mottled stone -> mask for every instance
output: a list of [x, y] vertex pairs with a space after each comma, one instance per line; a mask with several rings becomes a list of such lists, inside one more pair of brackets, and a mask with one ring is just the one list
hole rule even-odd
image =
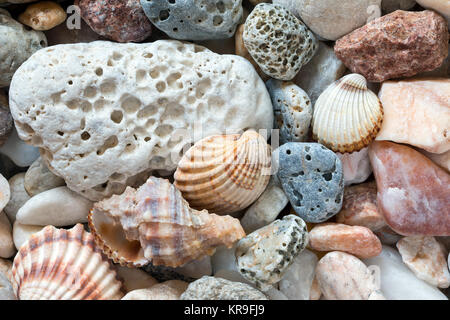
[[375, 14], [379, 18], [381, 0], [340, 0], [338, 3], [334, 0], [317, 0], [313, 1], [307, 0], [273, 0], [273, 3], [279, 4], [284, 6], [293, 12], [296, 16], [300, 17], [311, 30], [316, 34], [328, 40], [335, 40], [362, 26], [367, 23], [371, 16]]
[[345, 189], [342, 209], [336, 217], [336, 222], [343, 224], [357, 226], [362, 226], [374, 231], [378, 230], [386, 226], [383, 216], [379, 211], [377, 207], [377, 189], [375, 181], [349, 187]]
[[153, 285], [151, 288], [140, 289], [134, 290], [126, 294], [121, 300], [179, 300], [182, 293], [187, 289], [188, 283], [178, 280], [170, 280], [165, 282]]
[[357, 226], [350, 226], [342, 224], [332, 223], [323, 223], [315, 226], [310, 232], [310, 240], [309, 245], [312, 249], [320, 251], [343, 251], [354, 255], [360, 258], [367, 258], [376, 256], [381, 252], [382, 248], [381, 242], [371, 230], [365, 227]]
[[158, 284], [158, 281], [148, 274], [142, 270], [134, 268], [123, 267], [119, 265], [116, 265], [116, 272], [123, 282], [122, 288], [128, 293], [129, 292], [140, 289], [148, 289], [154, 285]]
[[266, 85], [270, 94], [274, 111], [274, 128], [280, 130], [279, 135], [279, 141], [280, 145], [290, 142], [302, 142], [307, 140], [313, 112], [311, 101], [306, 92], [292, 82], [288, 82], [272, 79], [266, 82]]
[[422, 7], [434, 10], [436, 11], [442, 15], [446, 18], [450, 28], [450, 2], [447, 0], [416, 0], [417, 4], [418, 2]]
[[447, 263], [447, 256], [440, 244], [434, 237], [416, 236], [411, 237], [404, 237], [396, 244], [403, 261], [416, 276], [421, 279], [434, 286], [441, 288], [448, 288], [450, 285], [450, 275]]
[[345, 65], [336, 56], [333, 49], [323, 42], [319, 42], [318, 50], [311, 60], [304, 66], [301, 69], [293, 81], [295, 83], [301, 88], [306, 91], [311, 100], [312, 104], [314, 105], [320, 95], [328, 86], [344, 76], [346, 69]]
[[32, 28], [32, 29], [42, 31], [49, 30], [62, 23], [66, 20], [67, 15], [63, 8], [58, 4], [54, 2], [50, 1], [42, 1], [37, 3], [29, 5], [24, 12], [19, 15], [18, 20], [22, 23]]
[[310, 300], [311, 289], [315, 275], [315, 271], [318, 260], [317, 256], [309, 250], [305, 249], [295, 258], [293, 263], [287, 270], [278, 285], [281, 292], [286, 295], [289, 300]]
[[372, 295], [381, 295], [379, 284], [377, 284], [376, 278], [368, 267], [360, 260], [352, 255], [342, 252], [335, 251], [329, 253], [322, 258], [319, 262], [316, 269], [316, 273], [320, 288], [326, 300], [369, 300]]
[[11, 134], [13, 130], [13, 121], [12, 116], [9, 110], [9, 105], [7, 97], [5, 93], [1, 90], [0, 91], [0, 146], [3, 145]]
[[0, 211], [0, 258], [9, 258], [13, 256], [15, 252], [15, 249], [13, 241], [12, 232], [12, 227], [6, 215], [3, 211]]
[[288, 143], [283, 145], [279, 149], [279, 165], [278, 176], [285, 192], [297, 214], [307, 222], [317, 223], [324, 222], [339, 212], [342, 206], [342, 202], [344, 189], [344, 182], [341, 162], [334, 152], [317, 143]]
[[389, 79], [403, 77], [409, 77], [425, 71], [430, 71], [440, 66], [448, 55], [448, 43], [449, 37], [447, 29], [447, 23], [443, 17], [432, 11], [411, 12], [399, 10], [375, 20], [347, 35], [337, 41], [335, 47], [336, 54], [352, 72], [361, 74], [371, 82], [382, 82]]
[[205, 276], [200, 279], [195, 281], [189, 285], [187, 289], [181, 296], [181, 300], [267, 300], [267, 297], [261, 292], [246, 284], [231, 281], [219, 278]]
[[127, 0], [129, 1], [115, 0], [100, 1], [94, 0], [76, 0], [74, 4], [79, 6], [81, 16], [88, 25], [97, 33], [110, 39], [120, 42], [139, 42], [144, 40], [150, 36], [152, 28], [150, 22], [146, 16], [138, 0]]
[[272, 175], [268, 185], [265, 190], [255, 203], [253, 203], [251, 207], [248, 208], [240, 222], [246, 233], [250, 233], [273, 222], [284, 208], [285, 208], [289, 201], [284, 192], [277, 176], [276, 175]]
[[337, 153], [337, 155], [342, 162], [345, 186], [349, 186], [353, 184], [358, 184], [366, 181], [371, 174], [372, 170], [368, 154], [368, 149], [367, 147], [357, 152], [341, 154], [342, 153]]
[[13, 75], [23, 62], [29, 58], [34, 53], [40, 49], [47, 46], [47, 41], [45, 36], [42, 32], [31, 30], [26, 30], [24, 26], [12, 18], [10, 14], [5, 10], [0, 8], [0, 81], [0, 87], [4, 87], [9, 86]]
[[8, 216], [9, 220], [14, 224], [18, 210], [31, 198], [26, 191], [24, 187], [24, 181], [25, 173], [19, 173], [10, 178], [8, 182], [9, 182], [11, 195], [10, 200], [6, 206], [5, 205], [4, 211]]
[[382, 213], [387, 223], [393, 230], [402, 235], [413, 235], [446, 236], [450, 235], [450, 175], [423, 155], [409, 147], [385, 141], [375, 141], [370, 147], [369, 153], [378, 189], [377, 204], [378, 208]]
[[430, 285], [424, 281], [417, 278], [413, 273], [402, 261], [400, 254], [394, 249], [387, 246], [383, 246], [382, 253], [376, 257], [364, 260], [364, 263], [368, 266], [378, 267], [379, 272], [378, 277], [381, 284], [381, 290], [386, 298], [389, 300], [448, 300], [444, 294], [440, 290], [435, 287]]
[[238, 269], [243, 277], [255, 284], [257, 288], [266, 291], [274, 284], [280, 281], [287, 269], [293, 262], [296, 256], [305, 248], [308, 243], [308, 234], [305, 222], [295, 215], [289, 215], [280, 220], [277, 220], [269, 225], [255, 231], [238, 242], [235, 254], [236, 256]]
[[48, 169], [47, 165], [43, 162], [40, 156], [28, 169], [25, 175], [24, 180], [24, 187], [27, 192], [31, 197], [48, 190], [65, 185], [64, 179], [61, 178], [55, 175]]
[[384, 113], [384, 118], [381, 130], [375, 140], [387, 140], [412, 145], [433, 153], [441, 154], [450, 150], [450, 79], [440, 78], [428, 79], [412, 79], [400, 81], [390, 81], [384, 82], [379, 93], [380, 99], [383, 105]]
[[282, 80], [292, 80], [299, 71], [302, 66], [309, 62], [316, 52], [318, 44], [314, 36], [303, 23], [287, 10], [281, 6], [263, 3], [257, 5], [246, 20], [243, 37], [245, 46], [253, 58], [258, 64], [264, 73], [275, 79]]
[[170, 37], [174, 39], [185, 40], [200, 40], [223, 39], [229, 38], [233, 36], [237, 26], [241, 19], [243, 13], [242, 0], [210, 0], [206, 1], [186, 0], [139, 0], [142, 6], [146, 15], [156, 27], [164, 32]]

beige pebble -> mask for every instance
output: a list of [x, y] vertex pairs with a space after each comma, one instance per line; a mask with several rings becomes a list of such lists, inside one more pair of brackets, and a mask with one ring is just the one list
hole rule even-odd
[[11, 270], [12, 268], [12, 263], [11, 261], [6, 259], [0, 258], [0, 273], [3, 273], [11, 282], [12, 276]]
[[5, 213], [2, 210], [0, 213], [0, 257], [3, 258], [9, 258], [13, 256], [15, 252], [15, 249], [13, 241], [12, 232], [12, 228], [8, 218]]
[[434, 237], [428, 236], [412, 236], [408, 237], [405, 237], [398, 241], [397, 246], [398, 249], [403, 261], [416, 276], [434, 286], [441, 288], [446, 288], [450, 287], [450, 274], [447, 265], [446, 253], [441, 246], [441, 245]]
[[2, 211], [5, 207], [9, 201], [11, 196], [10, 187], [8, 182], [0, 173], [0, 211]]
[[15, 221], [18, 210], [31, 198], [26, 191], [24, 187], [24, 183], [25, 173], [20, 173], [15, 175], [9, 179], [9, 183], [11, 192], [11, 196], [10, 200], [4, 209], [4, 211], [8, 216], [12, 223]]
[[380, 254], [382, 249], [381, 243], [377, 236], [368, 228], [359, 226], [350, 226], [334, 223], [323, 223], [315, 226], [310, 232], [310, 240], [309, 244], [312, 249], [319, 251], [335, 251], [335, 250], [347, 252], [361, 258], [367, 258], [376, 256]]
[[42, 31], [49, 30], [62, 23], [66, 20], [67, 15], [63, 8], [58, 4], [54, 2], [48, 1], [43, 1], [33, 4], [29, 5], [23, 13], [19, 15], [18, 20], [22, 23], [30, 27], [35, 30]]
[[14, 244], [17, 250], [19, 250], [22, 245], [27, 242], [30, 237], [35, 233], [39, 232], [40, 231], [45, 227], [43, 226], [29, 225], [22, 224], [17, 221], [15, 221], [13, 225], [13, 238]]
[[142, 270], [134, 268], [130, 268], [117, 265], [116, 270], [119, 276], [123, 281], [123, 288], [127, 293], [135, 290], [142, 289], [146, 289], [150, 288], [159, 282], [147, 273]]
[[188, 287], [188, 283], [180, 280], [170, 280], [165, 282], [154, 285], [151, 288], [134, 290], [125, 295], [121, 300], [179, 300], [180, 296]]
[[316, 270], [316, 274], [320, 289], [326, 300], [364, 300], [379, 298], [382, 296], [379, 286], [376, 282], [376, 278], [372, 274], [369, 268], [360, 260], [354, 256], [343, 252], [334, 251], [329, 253], [322, 258], [319, 262]]
[[24, 179], [24, 187], [27, 192], [31, 197], [48, 190], [65, 185], [65, 182], [62, 178], [55, 175], [48, 169], [47, 165], [43, 162], [40, 156], [29, 168], [26, 173]]
[[336, 221], [342, 224], [361, 226], [371, 229], [373, 231], [378, 230], [387, 225], [386, 224], [382, 215], [378, 210], [376, 201], [377, 195], [377, 189], [375, 181], [367, 183], [351, 186], [345, 189], [342, 209], [337, 216]]

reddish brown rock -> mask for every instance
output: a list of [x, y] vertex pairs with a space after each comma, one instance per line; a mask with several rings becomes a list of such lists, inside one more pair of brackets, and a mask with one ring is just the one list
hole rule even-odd
[[371, 82], [382, 82], [388, 79], [412, 76], [421, 72], [431, 71], [439, 67], [448, 55], [448, 43], [449, 39], [447, 21], [441, 16], [433, 11], [427, 10], [419, 12], [414, 12], [398, 10], [373, 21], [338, 40], [335, 46], [335, 53], [352, 72], [361, 74]]
[[81, 15], [84, 20], [94, 31], [100, 35], [119, 42], [139, 42], [144, 40], [151, 35], [151, 24], [144, 12], [140, 4], [139, 0], [130, 0], [126, 1], [120, 0], [76, 0], [74, 4], [80, 6]]
[[402, 235], [450, 236], [450, 175], [445, 171], [419, 152], [409, 147], [385, 141], [374, 141], [369, 149], [369, 155], [377, 183], [378, 192], [377, 197], [377, 206], [382, 213], [388, 225], [396, 232]]

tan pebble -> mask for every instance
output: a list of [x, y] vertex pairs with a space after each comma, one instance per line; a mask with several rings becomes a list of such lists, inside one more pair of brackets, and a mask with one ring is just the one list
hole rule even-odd
[[397, 243], [397, 247], [402, 257], [403, 262], [409, 267], [418, 278], [423, 280], [434, 286], [441, 288], [448, 288], [450, 285], [450, 276], [447, 264], [446, 254], [438, 241], [434, 237], [428, 236], [412, 236], [403, 238]]
[[336, 222], [343, 224], [361, 226], [371, 229], [373, 231], [378, 230], [387, 225], [386, 224], [382, 215], [378, 210], [376, 201], [377, 193], [376, 182], [370, 182], [349, 187], [345, 189], [342, 209], [337, 216]]
[[[329, 253], [319, 261], [316, 271], [316, 276], [321, 290], [326, 300], [367, 300], [370, 298], [380, 298], [379, 286], [376, 281], [370, 270], [364, 263], [354, 256], [343, 252], [334, 251]], [[377, 290], [376, 296], [374, 295]]]
[[147, 273], [142, 270], [136, 268], [132, 268], [124, 267], [117, 265], [116, 271], [119, 276], [123, 281], [123, 285], [122, 287], [127, 293], [135, 290], [142, 289], [146, 289], [150, 288], [159, 282]]
[[122, 300], [179, 300], [180, 296], [188, 287], [188, 283], [180, 280], [170, 280], [165, 282], [157, 284], [151, 287], [151, 288], [135, 290], [130, 292], [123, 297]]
[[11, 270], [12, 268], [12, 263], [11, 261], [6, 259], [0, 258], [0, 273], [3, 273], [11, 282], [12, 276]]
[[23, 13], [19, 15], [18, 20], [22, 23], [30, 27], [35, 30], [44, 31], [49, 30], [60, 24], [64, 22], [67, 16], [67, 15], [63, 8], [59, 4], [49, 1], [44, 1], [29, 5]]
[[310, 291], [310, 300], [319, 300], [322, 295], [322, 293], [320, 289], [320, 286], [317, 279], [317, 276], [315, 276], [313, 280], [312, 285]]
[[15, 221], [13, 225], [13, 238], [14, 244], [17, 250], [19, 250], [22, 245], [25, 244], [32, 235], [40, 231], [44, 228], [44, 226], [28, 225], [19, 223], [18, 221]]
[[49, 170], [47, 166], [44, 162], [40, 156], [29, 168], [26, 173], [24, 179], [24, 187], [28, 194], [32, 197], [38, 194], [51, 189], [65, 185], [65, 180], [55, 175]]
[[6, 215], [2, 210], [0, 213], [0, 257], [3, 258], [9, 258], [14, 255], [15, 251], [12, 234], [12, 228], [7, 216]]
[[8, 180], [6, 180], [0, 173], [0, 211], [3, 210], [9, 201], [11, 196], [10, 186], [9, 185]]
[[24, 187], [24, 181], [25, 173], [23, 172], [15, 175], [9, 179], [9, 183], [11, 192], [11, 196], [10, 200], [6, 206], [5, 205], [4, 211], [8, 216], [11, 222], [15, 221], [18, 210], [31, 198], [26, 191]]
[[310, 242], [309, 244], [312, 249], [320, 251], [332, 251], [336, 250], [350, 253], [360, 258], [368, 258], [376, 256], [380, 254], [382, 249], [381, 243], [377, 236], [368, 228], [357, 226], [350, 226], [334, 223], [324, 223], [313, 228], [310, 233]]

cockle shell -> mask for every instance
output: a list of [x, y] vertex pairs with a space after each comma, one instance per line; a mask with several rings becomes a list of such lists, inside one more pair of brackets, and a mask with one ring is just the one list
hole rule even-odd
[[12, 271], [12, 283], [14, 291], [17, 297], [22, 300], [120, 300], [124, 294], [122, 290], [122, 283], [117, 279], [117, 275], [108, 261], [102, 254], [100, 250], [95, 244], [93, 235], [85, 231], [82, 224], [78, 224], [73, 228], [68, 230], [47, 226], [41, 231], [33, 235], [20, 249], [14, 260]]
[[151, 263], [155, 266], [162, 265], [169, 267], [178, 267], [192, 261], [214, 253], [216, 247], [223, 245], [230, 247], [237, 241], [244, 237], [245, 233], [238, 220], [228, 216], [221, 216], [210, 214], [206, 210], [200, 211], [191, 209], [178, 190], [168, 180], [154, 177], [150, 177], [144, 185], [136, 189], [128, 187], [122, 195], [115, 195], [108, 199], [95, 203], [88, 217], [90, 227], [96, 239], [97, 243], [114, 262], [119, 263], [123, 266], [138, 267]]
[[362, 149], [370, 144], [376, 136], [380, 130], [383, 118], [383, 108], [381, 103], [376, 94], [371, 91], [367, 88], [367, 81], [362, 75], [356, 74], [350, 74], [338, 80], [329, 86], [319, 97], [314, 107], [313, 124], [313, 138], [322, 144], [336, 152], [345, 153], [351, 153]]
[[184, 198], [189, 202], [190, 206], [199, 210], [203, 209], [220, 214], [229, 214], [246, 208], [258, 199], [267, 186], [270, 178], [271, 164], [271, 156], [270, 147], [262, 136], [253, 130], [249, 130], [242, 134], [212, 136], [201, 140], [188, 150], [179, 163], [174, 176], [175, 180], [175, 185], [182, 193]]

